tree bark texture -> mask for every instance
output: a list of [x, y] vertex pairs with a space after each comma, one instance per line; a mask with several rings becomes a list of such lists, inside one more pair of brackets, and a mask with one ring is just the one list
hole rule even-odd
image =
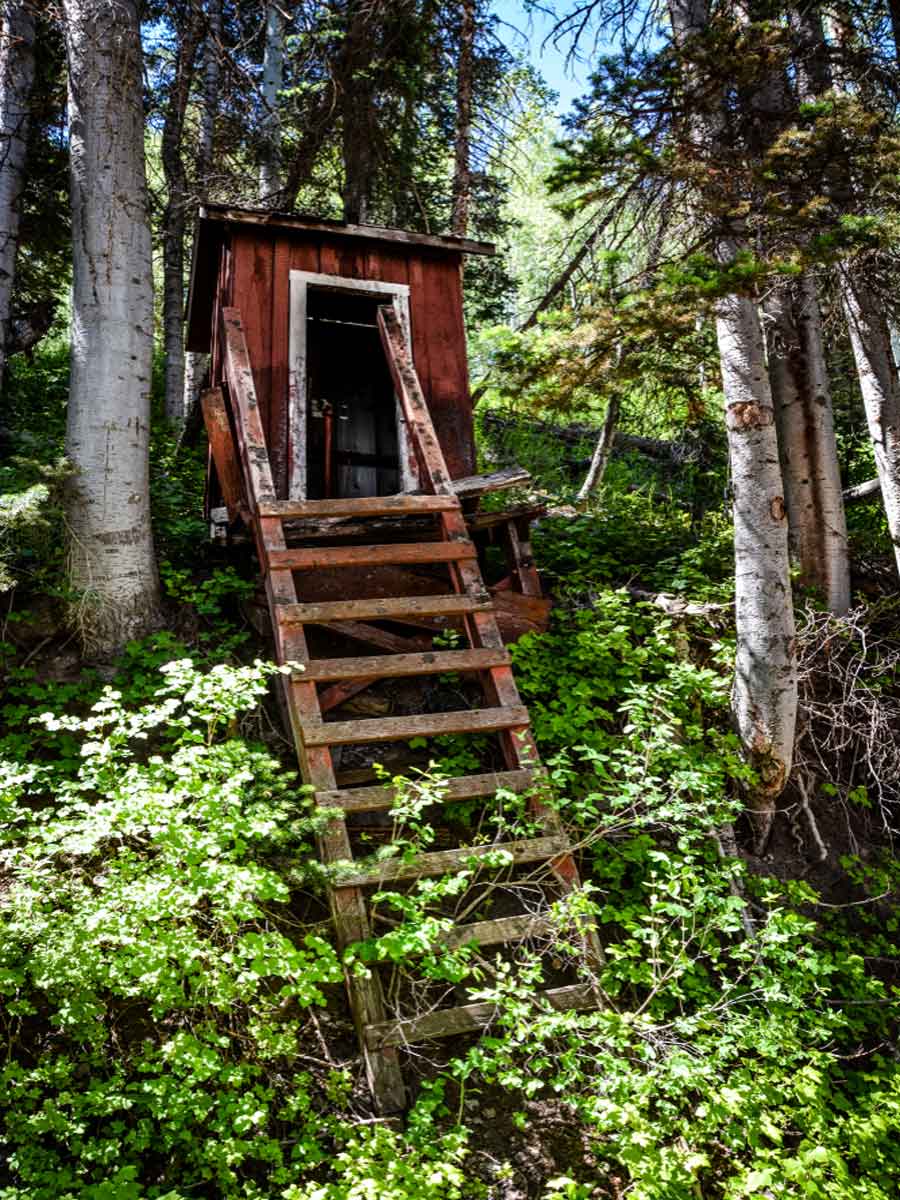
[[462, 0], [460, 7], [460, 36], [457, 63], [457, 101], [454, 174], [451, 231], [455, 236], [466, 237], [468, 230], [472, 180], [470, 157], [470, 149], [472, 117], [473, 71], [475, 28], [475, 0]]
[[344, 221], [363, 225], [369, 222], [377, 161], [377, 123], [375, 119], [373, 85], [369, 76], [372, 54], [371, 49], [375, 31], [369, 26], [380, 17], [377, 5], [368, 6], [360, 0], [349, 0], [347, 24], [335, 72], [341, 106], [342, 150], [344, 174], [343, 197]]
[[884, 507], [897, 565], [900, 572], [900, 382], [892, 357], [889, 332], [883, 306], [861, 278], [861, 272], [845, 267], [840, 270], [842, 303], [859, 379]]
[[70, 539], [70, 583], [80, 597], [74, 614], [87, 650], [110, 656], [126, 642], [158, 624], [159, 592], [150, 521], [148, 466], [153, 310], [149, 208], [145, 173], [139, 0], [64, 0], [69, 71], [69, 125], [74, 258], [71, 376], [65, 451], [77, 470], [66, 505]]
[[161, 155], [168, 195], [163, 221], [163, 320], [165, 363], [165, 413], [167, 421], [174, 427], [181, 427], [185, 416], [184, 285], [184, 251], [187, 203], [187, 178], [182, 152], [184, 124], [201, 30], [195, 11], [189, 7], [183, 12], [173, 85], [169, 95], [161, 142]]
[[[195, 164], [196, 168], [197, 190], [200, 196], [206, 197], [210, 189], [210, 176], [213, 160], [216, 115], [218, 111], [221, 68], [220, 56], [223, 27], [222, 0], [207, 0], [205, 37], [202, 58], [202, 91], [199, 129]], [[189, 351], [185, 356], [183, 409], [186, 421], [199, 401], [200, 392], [207, 369], [208, 355]]]
[[578, 501], [586, 501], [590, 495], [599, 489], [612, 451], [620, 408], [620, 397], [614, 393], [610, 398], [601, 431], [597, 441], [586, 477], [577, 497]]
[[[757, 773], [759, 784], [750, 790], [749, 801], [759, 850], [765, 845], [774, 819], [775, 803], [787, 781], [792, 765], [797, 708], [794, 617], [789, 568], [788, 529], [770, 384], [766, 365], [763, 329], [755, 299], [736, 292], [723, 297], [716, 305], [716, 329], [721, 367], [733, 494], [735, 557], [736, 662], [732, 704], [734, 719], [749, 761]], [[709, 19], [708, 0], [669, 0], [675, 42], [690, 53], [690, 42], [706, 30]], [[698, 97], [697, 135], [714, 151], [722, 143], [724, 112], [723, 100], [705, 97], [701, 80], [693, 81], [690, 62], [683, 68]], [[724, 265], [734, 260], [741, 247], [740, 237], [725, 218], [716, 243], [717, 258]]]
[[34, 17], [23, 0], [4, 0], [0, 9], [0, 388], [2, 384], [11, 335], [12, 305], [20, 222], [19, 206], [23, 185], [29, 126], [29, 105], [35, 70], [34, 38], [35, 34]]
[[269, 0], [267, 7], [262, 86], [262, 98], [264, 106], [264, 114], [261, 131], [262, 151], [259, 179], [260, 199], [262, 203], [271, 203], [281, 189], [281, 176], [280, 123], [278, 109], [278, 98], [283, 86], [285, 23], [279, 4]]
[[818, 588], [831, 612], [841, 616], [850, 608], [850, 574], [846, 524], [830, 393], [816, 285], [810, 274], [804, 274], [793, 289], [787, 285], [778, 289], [766, 303], [769, 369], [789, 524], [789, 545], [804, 585]]

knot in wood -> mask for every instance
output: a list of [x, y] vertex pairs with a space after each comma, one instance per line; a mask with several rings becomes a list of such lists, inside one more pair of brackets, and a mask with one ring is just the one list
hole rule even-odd
[[773, 410], [753, 402], [745, 402], [732, 405], [728, 410], [729, 424], [731, 428], [736, 430], [761, 428], [773, 423], [774, 417]]
[[784, 519], [786, 514], [786, 510], [784, 500], [782, 496], [775, 496], [770, 503], [770, 510], [773, 520], [780, 521]]

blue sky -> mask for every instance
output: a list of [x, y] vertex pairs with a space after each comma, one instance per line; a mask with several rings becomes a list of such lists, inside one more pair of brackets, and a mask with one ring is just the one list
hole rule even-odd
[[500, 36], [513, 54], [522, 54], [541, 74], [546, 81], [559, 95], [558, 111], [562, 114], [568, 112], [574, 99], [584, 95], [588, 86], [589, 67], [582, 61], [566, 61], [566, 43], [561, 43], [558, 49], [547, 38], [555, 22], [553, 17], [544, 12], [527, 11], [521, 0], [493, 0], [492, 8], [503, 24], [497, 29]]

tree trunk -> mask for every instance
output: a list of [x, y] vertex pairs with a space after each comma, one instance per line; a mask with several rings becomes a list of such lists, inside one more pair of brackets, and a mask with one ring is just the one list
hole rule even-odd
[[265, 109], [261, 132], [262, 152], [259, 179], [259, 191], [261, 203], [271, 203], [281, 190], [280, 147], [280, 123], [278, 111], [278, 98], [283, 85], [285, 22], [279, 5], [272, 0], [268, 2], [266, 16], [266, 29], [263, 65], [262, 98]]
[[344, 221], [361, 225], [370, 222], [377, 153], [377, 123], [375, 119], [373, 85], [369, 75], [372, 41], [376, 33], [373, 25], [379, 13], [376, 6], [369, 7], [359, 0], [349, 0], [347, 25], [337, 65], [337, 81], [341, 102], [342, 148], [344, 175], [343, 198]]
[[457, 67], [457, 104], [455, 150], [455, 165], [453, 183], [453, 203], [451, 231], [456, 236], [465, 237], [468, 232], [472, 177], [470, 159], [470, 144], [472, 116], [473, 70], [475, 27], [475, 0], [462, 0], [460, 7], [461, 23]]
[[787, 285], [778, 289], [767, 303], [769, 367], [789, 525], [790, 550], [800, 569], [800, 582], [819, 589], [830, 611], [842, 616], [850, 607], [850, 574], [846, 526], [832, 410], [816, 286], [812, 276], [804, 274], [793, 292]]
[[789, 566], [787, 525], [774, 416], [759, 314], [754, 300], [730, 294], [717, 305], [716, 327], [721, 363], [733, 493], [737, 641], [733, 709], [740, 736], [760, 782], [750, 793], [759, 849], [765, 845], [774, 818], [775, 802], [786, 784], [792, 762], [797, 706], [793, 610]]
[[[894, 546], [895, 559], [900, 572], [900, 380], [893, 356], [885, 306], [871, 290], [864, 277], [865, 265], [847, 264], [838, 269], [839, 288], [868, 424], [889, 532]], [[797, 72], [803, 99], [813, 100], [835, 84], [829, 66], [821, 11], [816, 4], [805, 7], [797, 21], [803, 35], [808, 60], [815, 68]], [[835, 195], [853, 198], [853, 182], [839, 163], [833, 163], [829, 171], [831, 186]]]
[[889, 531], [894, 547], [895, 559], [900, 572], [900, 383], [892, 358], [889, 333], [883, 307], [861, 279], [860, 273], [843, 267], [840, 272], [842, 303], [860, 384]]
[[[733, 497], [735, 556], [736, 661], [732, 704], [734, 717], [748, 760], [759, 778], [749, 797], [758, 852], [765, 846], [774, 818], [775, 804], [788, 779], [792, 764], [797, 707], [793, 606], [790, 581], [787, 522], [770, 385], [764, 351], [764, 337], [757, 304], [751, 297], [735, 293], [723, 297], [716, 305], [716, 331], [721, 364]], [[709, 18], [708, 0], [669, 0], [675, 42], [684, 46], [707, 29]], [[684, 69], [698, 96], [697, 134], [715, 152], [724, 135], [724, 105], [719, 99], [710, 107], [703, 79], [692, 79], [690, 63]], [[717, 256], [723, 265], [735, 260], [742, 243], [727, 218], [717, 240]]]
[[153, 334], [151, 241], [145, 168], [139, 0], [64, 0], [69, 76], [69, 126], [74, 259], [71, 378], [65, 451], [77, 470], [66, 504], [70, 539], [70, 583], [80, 598], [72, 614], [89, 652], [109, 656], [130, 639], [145, 634], [159, 623], [159, 588], [151, 533], [148, 476], [150, 393]]
[[[219, 106], [220, 58], [223, 23], [222, 14], [222, 0], [207, 0], [206, 13], [206, 31], [203, 55], [201, 111], [196, 158], [197, 190], [202, 197], [208, 196], [210, 188], [209, 175], [212, 167], [215, 135], [215, 121]], [[207, 370], [208, 355], [189, 351], [185, 358], [184, 391], [184, 412], [186, 422], [199, 401], [200, 390]]]
[[2, 385], [11, 332], [12, 306], [20, 223], [19, 204], [23, 186], [29, 124], [29, 104], [35, 69], [34, 40], [34, 17], [24, 0], [5, 0], [0, 11], [0, 167], [0, 389]]
[[596, 491], [602, 482], [613, 446], [620, 408], [620, 397], [615, 393], [610, 398], [601, 431], [597, 441], [586, 477], [577, 497], [579, 502], [586, 501], [592, 493]]
[[184, 308], [184, 248], [187, 200], [187, 183], [182, 151], [183, 130], [200, 33], [199, 23], [192, 7], [183, 11], [175, 75], [166, 113], [161, 142], [161, 155], [168, 195], [163, 221], [163, 317], [165, 364], [165, 416], [171, 426], [181, 427], [185, 415]]

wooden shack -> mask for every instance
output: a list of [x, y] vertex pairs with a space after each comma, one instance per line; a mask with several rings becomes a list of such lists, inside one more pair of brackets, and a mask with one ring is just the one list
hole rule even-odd
[[461, 278], [462, 254], [493, 254], [492, 245], [466, 240], [211, 205], [202, 211], [197, 230], [189, 304], [187, 346], [192, 351], [213, 353], [211, 379], [221, 379], [220, 312], [231, 307], [241, 312], [278, 497], [308, 499], [390, 494], [417, 488], [417, 465], [408, 443], [376, 326], [377, 306], [392, 303], [400, 319], [451, 477], [472, 476], [475, 463], [472, 408], [469, 393]]
[[[468, 388], [461, 285], [461, 255], [492, 250], [478, 243], [226, 208], [207, 208], [197, 233], [189, 314], [189, 349], [212, 352], [209, 387], [202, 396], [213, 474], [231, 524], [253, 539], [277, 661], [290, 667], [281, 677], [286, 713], [304, 780], [330, 816], [318, 839], [339, 948], [373, 937], [369, 900], [386, 883], [402, 887], [483, 859], [487, 871], [504, 871], [517, 905], [515, 871], [527, 872], [528, 910], [495, 919], [466, 919], [476, 901], [461, 908], [451, 935], [458, 945], [505, 947], [535, 935], [535, 871], [543, 871], [540, 895], [562, 895], [580, 886], [571, 846], [546, 798], [546, 783], [512, 671], [503, 613], [527, 620], [546, 613], [527, 539], [533, 505], [479, 513], [480, 496], [528, 477], [517, 469], [475, 477], [472, 409]], [[377, 766], [394, 747], [407, 748], [390, 761], [402, 771], [423, 766], [414, 744], [450, 735], [474, 739], [476, 772], [446, 779], [446, 799], [468, 800], [520, 793], [541, 835], [373, 861], [366, 852], [372, 827], [391, 835], [397, 792], [382, 783]], [[370, 1086], [384, 1112], [404, 1106], [403, 1052], [412, 1043], [471, 1033], [493, 1020], [493, 1006], [446, 996], [435, 1010], [414, 1014], [375, 968], [364, 976], [349, 969], [346, 986]], [[592, 1007], [597, 1000], [593, 983], [582, 980], [540, 993], [540, 1002], [562, 1010]], [[506, 549], [508, 574], [492, 586], [482, 571], [492, 539]], [[593, 970], [603, 957], [594, 930], [579, 930], [586, 966]], [[371, 703], [361, 713], [358, 700], [365, 691]], [[343, 761], [346, 750], [355, 756], [349, 773]]]

